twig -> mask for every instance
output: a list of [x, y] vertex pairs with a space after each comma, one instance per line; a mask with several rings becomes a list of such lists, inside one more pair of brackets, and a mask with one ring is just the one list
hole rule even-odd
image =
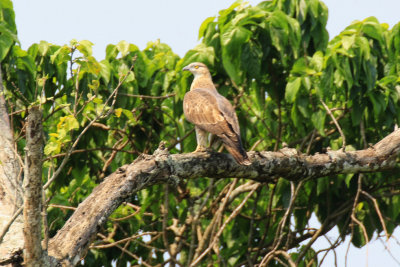
[[[351, 216], [352, 220], [358, 224], [362, 229], [363, 233], [366, 243], [366, 266], [368, 267], [368, 258], [369, 244], [368, 246], [369, 241], [366, 228], [365, 228], [364, 224], [357, 219], [355, 215], [356, 214], [352, 214]], [[350, 246], [350, 243], [349, 244]]]
[[[115, 246], [125, 253], [127, 254], [138, 261], [142, 262], [140, 263], [147, 267], [152, 267], [152, 266], [148, 264], [142, 259], [136, 255], [134, 254], [117, 244]], [[103, 235], [99, 233], [98, 234], [101, 238], [106, 239], [106, 236]]]
[[7, 224], [4, 226], [2, 231], [0, 235], [0, 242], [1, 244], [2, 240], [7, 232], [8, 232], [9, 228], [11, 225], [20, 214], [23, 210], [23, 206], [21, 206], [14, 214]]
[[79, 91], [79, 76], [81, 65], [79, 64], [77, 69], [77, 73], [75, 77], [75, 89], [74, 112], [73, 114], [75, 118], [77, 115], [77, 111], [78, 103], [80, 99], [80, 96], [78, 99]]
[[311, 138], [307, 147], [306, 154], [309, 154], [311, 150], [311, 147], [313, 143], [315, 136], [317, 132], [314, 128], [314, 130], [312, 132]]
[[160, 96], [144, 95], [128, 94], [124, 93], [120, 93], [120, 95], [125, 96], [138, 98], [143, 99], [164, 99], [172, 97], [176, 95], [176, 93], [168, 94], [164, 96]]
[[282, 113], [281, 104], [280, 100], [277, 101], [278, 107], [278, 132], [276, 142], [274, 147], [274, 151], [277, 151], [279, 147], [280, 141], [281, 143], [282, 127]]
[[197, 258], [189, 265], [191, 266], [196, 266], [200, 261], [212, 248], [219, 238], [219, 236], [220, 236], [227, 225], [233, 218], [235, 218], [240, 211], [244, 205], [255, 191], [259, 187], [255, 188], [243, 199], [243, 200], [238, 206], [231, 214], [228, 218], [224, 223], [217, 233], [213, 240], [207, 249]]
[[[274, 251], [273, 255], [274, 257], [272, 258], [276, 258], [277, 255], [282, 255], [288, 262], [291, 267], [295, 267], [298, 266], [295, 262], [293, 262], [292, 258], [290, 256], [286, 251], [280, 250], [276, 250], [278, 251]], [[268, 265], [264, 265], [260, 264], [259, 266], [261, 267], [266, 266]]]
[[198, 248], [196, 250], [194, 258], [198, 258], [198, 256], [205, 245], [205, 243], [209, 236], [213, 236], [212, 233], [219, 222], [227, 203], [230, 195], [236, 185], [238, 181], [238, 179], [234, 179], [234, 180], [229, 187], [229, 189], [216, 214], [213, 218], [211, 222], [206, 229], [203, 236], [201, 240], [199, 240]]
[[[93, 249], [101, 249], [110, 248], [122, 243], [124, 243], [138, 238], [147, 235], [154, 235], [158, 234], [158, 232], [152, 231], [150, 232], [144, 232], [140, 234], [135, 235], [131, 235], [133, 236], [126, 238], [113, 242], [109, 242], [108, 240], [109, 244], [96, 245], [92, 245], [88, 248]], [[106, 238], [105, 237], [104, 240], [105, 242], [106, 240]]]
[[198, 210], [198, 212], [195, 216], [191, 215], [194, 217], [192, 221], [192, 230], [191, 241], [190, 246], [188, 259], [187, 264], [188, 264], [192, 261], [195, 244], [195, 237], [197, 226], [198, 228], [199, 220], [200, 216], [203, 209], [207, 203], [212, 193], [212, 189], [214, 185], [215, 180], [216, 179], [212, 178], [208, 187], [207, 194], [200, 206]]
[[[352, 209], [351, 214], [351, 219], [361, 226], [363, 226], [356, 218], [354, 215], [355, 213], [355, 211], [358, 201], [362, 188], [362, 182], [363, 174], [359, 174], [358, 181], [358, 186], [356, 195], [354, 200]], [[347, 267], [347, 258], [350, 247], [354, 234], [354, 227], [352, 223], [351, 225], [351, 237], [348, 245], [346, 250], [345, 259], [345, 267]], [[368, 245], [367, 247], [367, 257], [368, 255]], [[368, 238], [368, 236], [366, 239], [367, 242]], [[365, 229], [364, 227], [363, 230]]]
[[[71, 156], [73, 154], [89, 152], [98, 151], [114, 151], [127, 153], [132, 154], [138, 154], [138, 152], [134, 151], [130, 151], [117, 148], [103, 147], [97, 147], [97, 148], [79, 149], [77, 149], [71, 152]], [[44, 159], [44, 161], [46, 161], [57, 158], [63, 157], [68, 153], [61, 153], [56, 155], [50, 156]]]
[[381, 240], [381, 238], [378, 239], [382, 242], [382, 244], [388, 252], [391, 257], [398, 265], [399, 267], [400, 265], [400, 261], [394, 257], [394, 256], [387, 246], [384, 241]]
[[383, 217], [378, 204], [376, 198], [372, 197], [369, 193], [363, 190], [361, 190], [361, 193], [368, 197], [373, 202], [374, 206], [379, 218], [382, 225], [383, 229], [385, 233], [387, 243], [389, 240], [390, 236], [387, 230]]
[[330, 224], [330, 220], [326, 219], [324, 223], [321, 226], [314, 234], [310, 240], [305, 247], [303, 247], [301, 252], [297, 258], [296, 263], [297, 266], [300, 262], [300, 261], [305, 255], [308, 250], [311, 246], [321, 234], [324, 230], [326, 226], [327, 226], [329, 222]]
[[78, 208], [74, 207], [68, 206], [56, 204], [49, 204], [49, 207], [64, 209], [71, 210], [75, 210]]
[[277, 250], [281, 243], [283, 238], [283, 231], [289, 216], [292, 211], [293, 207], [299, 191], [303, 184], [304, 180], [299, 182], [299, 183], [296, 189], [293, 182], [291, 182], [291, 197], [290, 201], [289, 206], [279, 224], [276, 232], [275, 239], [273, 245], [273, 249], [268, 253], [265, 256], [262, 260], [260, 264], [260, 266], [267, 266], [269, 261], [273, 258], [272, 257]]
[[326, 249], [323, 249], [317, 252], [316, 255], [317, 255], [321, 252], [326, 251], [326, 252], [322, 258], [319, 263], [319, 266], [321, 266], [326, 257], [331, 250], [333, 250], [332, 251], [334, 255], [334, 266], [337, 266], [337, 255], [335, 249], [338, 246], [343, 242], [341, 241], [340, 243], [339, 241], [341, 237], [339, 236], [337, 240], [336, 240], [334, 244], [333, 245], [329, 238], [325, 235], [324, 236], [325, 238], [330, 245], [330, 247]]
[[327, 112], [330, 116], [339, 132], [342, 138], [342, 148], [345, 152], [346, 142], [345, 136], [339, 124], [329, 108], [321, 98], [320, 97], [320, 101], [324, 107]]
[[168, 243], [167, 230], [167, 225], [169, 209], [169, 185], [168, 184], [164, 185], [165, 190], [164, 193], [164, 206], [162, 212], [163, 217], [162, 220], [162, 234], [164, 245], [168, 252], [170, 256], [170, 259], [176, 264], [178, 263], [176, 259], [176, 255], [175, 251], [172, 250], [170, 244]]
[[168, 150], [170, 150], [174, 148], [175, 148], [176, 145], [182, 142], [189, 136], [194, 132], [195, 128], [193, 128], [185, 134], [182, 138], [178, 140], [177, 138], [174, 143], [171, 144], [168, 148]]
[[[259, 199], [261, 195], [259, 192], [260, 190], [259, 191], [258, 189], [256, 198], [254, 201], [252, 212], [252, 217], [250, 221], [250, 227], [248, 239], [247, 245], [247, 249], [251, 248], [251, 242], [253, 237], [254, 225], [254, 217], [256, 213], [257, 208]], [[246, 254], [247, 262], [248, 262], [248, 266], [252, 267], [253, 265], [253, 261], [252, 263], [250, 251], [249, 250]], [[259, 187], [260, 186], [256, 187], [259, 188]]]
[[[117, 86], [112, 93], [108, 98], [104, 104], [103, 108], [100, 113], [96, 115], [96, 116], [82, 131], [78, 136], [75, 141], [66, 154], [66, 155], [58, 168], [52, 176], [46, 183], [43, 188], [47, 189], [50, 185], [58, 176], [59, 175], [66, 164], [70, 156], [80, 140], [84, 134], [92, 125], [94, 123], [100, 118], [102, 118], [106, 117], [111, 113], [113, 108], [112, 108], [115, 103], [117, 92], [123, 83], [126, 79], [128, 75], [125, 75], [119, 82]], [[103, 113], [105, 112], [105, 108], [112, 97], [114, 97], [110, 110], [104, 116]], [[133, 69], [136, 58], [136, 56], [133, 60], [133, 63], [130, 69], [130, 71]]]
[[42, 192], [42, 215], [43, 233], [44, 237], [42, 241], [42, 247], [44, 251], [47, 251], [48, 249], [49, 236], [49, 232], [47, 216], [47, 207], [46, 194], [44, 189]]
[[366, 137], [364, 122], [363, 117], [360, 122], [360, 131], [363, 143], [363, 145], [364, 149], [368, 148], [368, 145]]

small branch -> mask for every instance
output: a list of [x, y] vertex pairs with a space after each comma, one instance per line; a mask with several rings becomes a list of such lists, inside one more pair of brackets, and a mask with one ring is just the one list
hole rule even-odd
[[[50, 185], [58, 176], [59, 175], [66, 164], [72, 153], [80, 140], [85, 133], [98, 119], [103, 118], [109, 116], [111, 113], [116, 100], [116, 96], [119, 89], [123, 83], [126, 79], [128, 75], [125, 75], [120, 81], [117, 86], [112, 93], [108, 98], [104, 104], [103, 108], [100, 113], [96, 115], [96, 116], [82, 131], [75, 140], [75, 141], [66, 154], [63, 160], [58, 168], [52, 176], [46, 183], [43, 188], [43, 189], [47, 189]], [[112, 97], [114, 97], [110, 110], [105, 114], [104, 115], [105, 109], [105, 108]], [[131, 65], [130, 71], [133, 69], [136, 58], [137, 57], [134, 57], [132, 67]]]
[[0, 234], [0, 243], [1, 243], [3, 238], [7, 232], [9, 228], [15, 220], [20, 214], [23, 210], [23, 206], [21, 206], [14, 214], [13, 216], [7, 223], [3, 228], [2, 232]]
[[227, 225], [233, 218], [235, 218], [242, 208], [247, 201], [256, 190], [258, 188], [254, 188], [243, 200], [238, 206], [232, 213], [224, 223], [217, 233], [213, 241], [205, 251], [196, 259], [189, 265], [192, 266], [196, 266], [200, 261], [211, 249], [214, 245], [217, 240], [219, 240], [219, 236], [220, 236]]
[[[354, 215], [355, 213], [355, 211], [359, 198], [362, 188], [362, 180], [363, 176], [361, 173], [358, 178], [358, 186], [356, 195], [354, 200], [352, 209], [351, 214], [351, 216], [350, 216], [352, 220], [353, 221], [360, 225], [360, 227], [363, 226], [356, 218]], [[345, 266], [347, 266], [347, 258], [350, 247], [354, 234], [354, 226], [355, 225], [351, 224], [351, 237], [346, 250], [345, 259]], [[367, 255], [368, 253], [368, 245], [367, 247]], [[368, 236], [367, 239], [365, 240], [368, 240]], [[365, 229], [364, 227], [363, 230]]]
[[281, 143], [282, 127], [282, 114], [281, 103], [279, 99], [277, 103], [278, 105], [278, 128], [277, 139], [274, 147], [274, 151], [277, 151], [279, 147], [280, 141]]
[[346, 139], [344, 134], [339, 124], [329, 108], [321, 98], [320, 101], [324, 107], [327, 112], [330, 116], [339, 132], [342, 138], [342, 147], [343, 151], [345, 151], [346, 143]]
[[[140, 260], [142, 259], [128, 250], [120, 246], [119, 244], [115, 244], [115, 247], [119, 248], [122, 251], [138, 261], [141, 261], [142, 264], [147, 267], [152, 267], [152, 266], [148, 264], [143, 260]], [[98, 235], [104, 239], [108, 238], [107, 237], [103, 235], [100, 234]]]
[[366, 137], [364, 122], [364, 120], [365, 119], [361, 118], [360, 125], [360, 133], [362, 138], [364, 150], [365, 149], [369, 146], [368, 145]]
[[[96, 151], [114, 151], [127, 153], [132, 154], [138, 154], [138, 152], [134, 151], [130, 151], [117, 148], [103, 147], [99, 147], [97, 148], [79, 149], [77, 149], [71, 152], [71, 156], [73, 154], [82, 153], [86, 153]], [[44, 161], [46, 161], [57, 158], [64, 157], [68, 154], [66, 153], [61, 153], [51, 156], [50, 156], [44, 159]]]
[[383, 217], [378, 204], [377, 200], [373, 197], [367, 192], [363, 190], [361, 190], [361, 193], [367, 197], [373, 202], [374, 206], [379, 218], [382, 225], [383, 229], [385, 233], [387, 243], [389, 240], [390, 236], [387, 230]]
[[78, 99], [79, 91], [79, 75], [81, 66], [79, 63], [77, 70], [77, 74], [75, 76], [75, 91], [74, 110], [73, 114], [75, 118], [76, 117], [78, 113], [77, 114], [77, 109], [80, 98], [80, 95]]
[[260, 264], [260, 266], [268, 266], [269, 261], [273, 258], [276, 252], [281, 244], [283, 237], [283, 231], [286, 224], [288, 218], [291, 213], [295, 203], [295, 201], [304, 181], [300, 181], [300, 182], [295, 189], [295, 187], [294, 182], [291, 182], [291, 197], [289, 206], [279, 224], [275, 235], [275, 241], [274, 239], [273, 249], [268, 253], [266, 255], [262, 260]]
[[110, 244], [95, 245], [92, 245], [88, 248], [93, 249], [104, 249], [113, 247], [126, 242], [137, 239], [138, 238], [147, 235], [155, 235], [159, 233], [154, 231], [152, 232], [144, 232], [140, 234], [134, 235], [130, 237], [126, 238], [113, 242], [109, 242], [106, 237], [103, 239], [107, 242]]
[[158, 96], [144, 95], [128, 94], [124, 93], [120, 93], [120, 95], [125, 96], [138, 98], [143, 99], [164, 99], [172, 97], [176, 95], [176, 93], [168, 94], [164, 96]]

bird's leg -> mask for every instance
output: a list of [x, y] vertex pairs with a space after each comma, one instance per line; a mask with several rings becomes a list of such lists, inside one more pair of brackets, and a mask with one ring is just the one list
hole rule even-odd
[[218, 150], [218, 149], [221, 145], [222, 144], [222, 140], [216, 135], [214, 134], [210, 134], [209, 139], [209, 149]]
[[195, 129], [196, 132], [197, 146], [196, 150], [193, 152], [203, 152], [207, 151], [207, 132], [203, 130], [196, 126]]

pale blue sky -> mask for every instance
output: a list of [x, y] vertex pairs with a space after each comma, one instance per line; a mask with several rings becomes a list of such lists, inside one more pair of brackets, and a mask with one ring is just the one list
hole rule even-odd
[[[130, 0], [96, 0], [71, 0], [67, 1], [55, 0], [14, 0], [14, 5], [19, 39], [25, 50], [33, 43], [37, 43], [43, 40], [59, 45], [66, 44], [72, 39], [83, 40], [90, 40], [95, 44], [93, 48], [94, 56], [99, 60], [104, 58], [106, 45], [111, 43], [115, 44], [122, 40], [138, 45], [143, 50], [147, 42], [159, 39], [171, 46], [174, 52], [181, 56], [197, 44], [198, 29], [204, 19], [217, 14], [219, 10], [226, 8], [234, 1], [226, 0], [144, 0], [140, 1]], [[381, 23], [387, 23], [392, 27], [400, 21], [400, 0], [325, 0], [329, 10], [328, 30], [331, 38], [335, 36], [354, 20], [361, 20], [370, 16], [376, 16]], [[368, 248], [368, 267], [382, 266], [389, 267], [399, 265], [391, 257], [379, 240], [371, 243]], [[348, 266], [366, 266], [366, 248], [358, 249], [351, 247], [348, 257]], [[345, 266], [344, 261], [347, 245], [340, 246], [337, 250], [338, 266]], [[400, 262], [400, 244], [393, 239], [390, 243], [391, 252]], [[322, 265], [327, 267], [334, 266], [333, 253], [330, 253]], [[314, 249], [321, 249], [327, 247], [327, 241], [318, 241]], [[327, 234], [328, 237], [336, 238], [338, 233], [334, 231]], [[252, 6], [262, 1], [250, 0]], [[317, 222], [313, 219], [312, 225], [317, 227]], [[396, 236], [400, 238], [400, 231], [396, 231]]]
[[[45, 40], [59, 45], [68, 43], [72, 39], [80, 40], [85, 39], [92, 41], [95, 45], [93, 48], [95, 57], [99, 59], [104, 59], [106, 45], [124, 40], [137, 45], [141, 48], [145, 48], [147, 41], [153, 41], [159, 38], [163, 42], [169, 44], [178, 55], [182, 56], [197, 44], [198, 29], [204, 19], [217, 14], [219, 10], [227, 8], [234, 0], [203, 0], [199, 1], [187, 0], [148, 0], [144, 1], [122, 0], [107, 1], [103, 0], [71, 0], [67, 1], [53, 0], [14, 0], [19, 37], [23, 47], [26, 48], [33, 43]], [[382, 22], [388, 23], [391, 27], [400, 20], [400, 0], [326, 0], [329, 11], [328, 30], [331, 37], [336, 35], [354, 20], [360, 20], [372, 15], [377, 17]], [[262, 1], [256, 0], [251, 0], [250, 3], [254, 5]]]

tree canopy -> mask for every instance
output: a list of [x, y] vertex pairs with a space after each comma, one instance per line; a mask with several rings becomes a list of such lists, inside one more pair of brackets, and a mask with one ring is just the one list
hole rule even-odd
[[[0, 56], [5, 109], [0, 115], [7, 118], [22, 169], [27, 143], [27, 115], [38, 106], [42, 114], [44, 149], [42, 180], [44, 187], [43, 208], [46, 212], [43, 235], [52, 255], [52, 238], [66, 223], [85, 199], [93, 201], [92, 212], [103, 209], [98, 193], [103, 192], [104, 201], [118, 192], [117, 201], [110, 203], [107, 217], [95, 218], [101, 223], [83, 242], [84, 266], [109, 265], [117, 259], [117, 266], [134, 265], [153, 266], [168, 263], [181, 266], [206, 266], [210, 264], [225, 266], [282, 266], [286, 265], [317, 266], [324, 260], [321, 256], [331, 252], [347, 238], [358, 248], [370, 242], [373, 233], [384, 234], [388, 239], [400, 222], [400, 204], [397, 147], [385, 154], [369, 154], [363, 151], [386, 149], [386, 142], [372, 146], [397, 129], [400, 117], [400, 22], [391, 28], [372, 17], [352, 23], [337, 36], [330, 39], [326, 28], [328, 9], [320, 0], [281, 0], [265, 1], [254, 7], [239, 1], [203, 22], [199, 30], [200, 43], [181, 58], [167, 45], [158, 41], [150, 42], [144, 50], [124, 41], [107, 46], [103, 61], [92, 56], [92, 43], [87, 40], [74, 40], [62, 46], [45, 41], [31, 45], [25, 52], [19, 44], [11, 0], [0, 0]], [[243, 142], [255, 166], [238, 167], [231, 157], [216, 152], [188, 154], [196, 148], [194, 128], [183, 116], [182, 99], [192, 83], [190, 75], [181, 71], [184, 66], [197, 60], [209, 66], [218, 91], [229, 99], [236, 108]], [[152, 174], [147, 165], [151, 160], [168, 164], [151, 167], [182, 166], [172, 170], [164, 177], [160, 171], [148, 185], [143, 177], [143, 187], [132, 185], [129, 179], [119, 181], [120, 188], [106, 186], [121, 173], [139, 171]], [[340, 234], [327, 250], [317, 250], [312, 246], [316, 239], [321, 238], [336, 226]], [[314, 213], [322, 225], [319, 229], [311, 229], [308, 222]], [[377, 156], [379, 163], [362, 160]], [[341, 161], [334, 171], [327, 165]], [[22, 185], [22, 174], [17, 177], [16, 184]], [[295, 166], [303, 166], [301, 173]]]

